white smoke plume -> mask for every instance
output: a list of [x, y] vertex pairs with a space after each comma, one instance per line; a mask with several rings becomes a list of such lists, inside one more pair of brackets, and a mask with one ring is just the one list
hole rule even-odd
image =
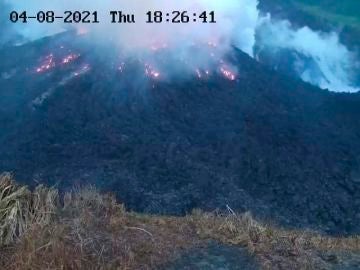
[[[209, 65], [209, 53], [196, 53], [190, 48], [195, 44], [216, 44], [220, 59], [233, 45], [253, 57], [254, 49], [256, 42], [256, 33], [262, 33], [261, 45], [275, 50], [286, 49], [293, 50], [306, 57], [313, 59], [317, 66], [317, 70], [307, 67], [298, 70], [298, 76], [304, 80], [320, 87], [334, 91], [353, 92], [360, 90], [354, 85], [352, 75], [359, 67], [354, 56], [339, 40], [338, 34], [316, 32], [307, 27], [294, 29], [288, 21], [274, 21], [269, 17], [265, 18], [261, 16], [258, 7], [258, 0], [187, 0], [179, 1], [157, 0], [104, 0], [98, 1], [76, 0], [69, 1], [61, 0], [46, 1], [42, 0], [14, 1], [8, 0], [0, 0], [9, 5], [16, 11], [26, 11], [33, 16], [39, 11], [52, 10], [61, 15], [65, 10], [81, 10], [98, 11], [101, 24], [75, 25], [79, 31], [88, 31], [95, 34], [97, 42], [112, 42], [130, 54], [149, 51], [155, 46], [164, 47], [173, 49], [173, 54], [182, 58], [184, 63], [191, 63]], [[213, 24], [192, 23], [184, 24], [173, 24], [165, 22], [161, 24], [146, 24], [146, 12], [160, 10], [166, 13], [176, 10], [199, 14], [204, 11], [215, 11], [217, 23]], [[20, 34], [29, 40], [33, 40], [48, 35], [67, 30], [69, 26], [60, 22], [55, 24], [40, 24], [36, 22], [30, 22], [26, 24], [16, 24], [15, 27]], [[137, 21], [134, 25], [110, 24], [109, 10], [119, 10], [135, 14]], [[304, 65], [299, 58], [297, 65], [300, 67]]]
[[[15, 1], [5, 0], [12, 4], [13, 8], [18, 11], [26, 10], [28, 14], [34, 15], [41, 10], [51, 10], [58, 14], [63, 14], [64, 10], [81, 11], [98, 11], [101, 24], [81, 25], [76, 26], [82, 31], [88, 30], [98, 34], [99, 39], [106, 38], [106, 40], [111, 39], [123, 48], [130, 50], [146, 49], [158, 44], [165, 44], [169, 46], [184, 47], [196, 42], [215, 43], [226, 50], [232, 43], [251, 55], [255, 39], [255, 30], [259, 14], [256, 0], [196, 0], [175, 1], [161, 0], [107, 0], [97, 1], [77, 0], [67, 1], [59, 0], [45, 1], [41, 0]], [[30, 22], [25, 25], [19, 25], [18, 29], [26, 38], [33, 39], [65, 30], [69, 26], [60, 22], [56, 24], [39, 24], [35, 22]], [[146, 12], [157, 10], [163, 11], [165, 22], [165, 14], [174, 11], [187, 11], [192, 21], [186, 24], [175, 24], [164, 22], [160, 24], [146, 24]], [[137, 24], [110, 24], [109, 10], [120, 10], [126, 13], [135, 14]], [[215, 11], [216, 24], [192, 23], [193, 13], [199, 15], [204, 11]]]
[[305, 63], [301, 58], [297, 59], [296, 63], [298, 75], [305, 81], [316, 85], [322, 88], [333, 91], [350, 92], [356, 92], [360, 90], [352, 82], [354, 79], [355, 73], [359, 66], [356, 59], [356, 55], [348, 50], [344, 45], [340, 43], [338, 34], [334, 32], [328, 33], [316, 32], [307, 27], [303, 27], [298, 29], [294, 29], [289, 21], [284, 20], [280, 21], [273, 20], [269, 17], [262, 20], [258, 27], [261, 36], [262, 46], [266, 46], [276, 50], [283, 49], [292, 50], [307, 58], [311, 59], [315, 63], [315, 67], [308, 66], [304, 67]]

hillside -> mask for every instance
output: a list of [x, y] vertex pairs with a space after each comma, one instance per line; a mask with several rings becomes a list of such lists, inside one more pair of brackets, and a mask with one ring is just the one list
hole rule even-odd
[[282, 5], [286, 9], [297, 8], [313, 15], [327, 19], [337, 24], [347, 25], [356, 28], [360, 27], [360, 5], [359, 1], [355, 0], [340, 1], [332, 0], [292, 0], [288, 1], [278, 0], [269, 1], [268, 5]]
[[325, 10], [330, 13], [335, 14], [335, 13], [341, 16], [350, 17], [354, 18], [355, 19], [360, 19], [360, 5], [359, 1], [355, 0], [349, 0], [342, 2], [334, 0], [323, 0], [319, 1], [313, 0], [293, 0], [292, 2], [295, 4], [317, 8], [315, 9], [320, 10], [321, 6], [324, 12]]
[[[258, 220], [271, 220], [287, 227], [310, 228], [334, 234], [359, 234], [360, 190], [359, 186], [360, 168], [360, 95], [330, 93], [265, 68], [235, 48], [226, 59], [238, 69], [238, 79], [230, 80], [221, 74], [213, 74], [208, 78], [187, 77], [164, 81], [144, 76], [137, 60], [127, 59], [121, 69], [110, 47], [108, 55], [96, 55], [87, 38], [69, 33], [20, 46], [1, 50], [0, 76], [0, 123], [0, 171], [13, 171], [19, 181], [33, 186], [37, 183], [56, 184], [62, 191], [79, 184], [93, 184], [103, 190], [110, 190], [130, 209], [148, 213], [185, 215], [195, 208], [211, 210], [229, 205], [237, 211], [251, 211]], [[66, 65], [61, 65], [42, 71], [42, 61], [48, 61], [48, 55], [61, 61], [70, 52], [77, 56]]]

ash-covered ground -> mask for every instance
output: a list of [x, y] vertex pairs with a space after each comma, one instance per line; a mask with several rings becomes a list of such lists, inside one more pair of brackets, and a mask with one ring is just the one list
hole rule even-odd
[[[155, 62], [148, 62], [141, 57], [127, 56], [109, 46], [92, 46], [88, 36], [70, 32], [19, 46], [0, 49], [0, 171], [12, 171], [18, 179], [31, 185], [41, 182], [57, 185], [64, 190], [79, 185], [94, 184], [102, 189], [114, 192], [127, 207], [139, 211], [163, 214], [184, 214], [195, 208], [210, 210], [228, 206], [239, 211], [250, 211], [258, 217], [290, 227], [310, 228], [337, 234], [360, 233], [360, 95], [329, 92], [270, 70], [235, 48], [222, 58], [214, 58], [207, 66], [178, 69], [175, 75], [169, 72], [176, 64], [168, 54], [166, 46], [154, 49]], [[206, 53], [217, 53], [212, 44], [206, 44]], [[204, 51], [195, 45], [194, 50]]]

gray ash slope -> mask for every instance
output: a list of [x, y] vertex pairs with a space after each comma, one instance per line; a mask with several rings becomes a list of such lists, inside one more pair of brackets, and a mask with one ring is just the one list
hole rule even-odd
[[[267, 69], [236, 49], [228, 55], [228, 60], [238, 67], [239, 75], [237, 81], [229, 81], [216, 74], [207, 80], [192, 78], [155, 82], [135, 75], [138, 70], [136, 63], [130, 63], [122, 74], [110, 64], [113, 58], [96, 56], [93, 48], [84, 49], [75, 38], [71, 46], [66, 36], [58, 36], [18, 47], [2, 49], [0, 67], [0, 171], [13, 171], [19, 180], [29, 184], [40, 182], [56, 184], [65, 189], [78, 184], [92, 183], [103, 189], [113, 191], [130, 208], [141, 211], [165, 214], [184, 214], [194, 208], [213, 209], [223, 207], [227, 204], [240, 211], [249, 210], [259, 217], [292, 227], [312, 228], [332, 233], [360, 233], [360, 95], [330, 93]], [[68, 65], [38, 74], [31, 69], [41, 56], [61, 46], [65, 40], [74, 51], [82, 47], [81, 56]], [[81, 72], [87, 68], [84, 63], [91, 65], [91, 69]]]

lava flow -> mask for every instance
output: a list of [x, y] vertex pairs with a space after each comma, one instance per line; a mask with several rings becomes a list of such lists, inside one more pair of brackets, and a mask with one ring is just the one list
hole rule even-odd
[[[116, 69], [118, 73], [123, 73], [127, 70], [127, 66], [131, 65], [128, 70], [131, 71], [134, 64], [140, 65], [144, 75], [151, 80], [162, 80], [175, 76], [180, 75], [181, 77], [189, 75], [198, 80], [207, 80], [214, 76], [221, 76], [230, 81], [236, 81], [237, 74], [235, 68], [230, 66], [227, 61], [221, 59], [218, 50], [217, 44], [213, 42], [209, 42], [200, 48], [199, 44], [194, 45], [189, 49], [194, 51], [198, 56], [193, 59], [184, 59], [183, 54], [173, 54], [173, 50], [169, 48], [166, 43], [159, 43], [149, 48], [149, 53], [139, 57], [134, 63], [133, 59], [121, 56], [121, 60], [116, 64], [114, 64], [112, 68]], [[76, 65], [71, 65], [73, 74], [76, 77], [88, 71], [90, 66], [80, 60], [81, 54], [67, 49], [66, 50], [63, 45], [59, 47], [63, 50], [54, 52], [44, 57], [39, 66], [35, 69], [37, 73], [44, 73], [58, 67], [60, 68], [76, 62]], [[199, 60], [203, 54], [210, 54], [214, 56], [206, 63]], [[174, 72], [172, 66], [177, 66]]]
[[78, 54], [69, 54], [71, 55], [67, 55], [64, 59], [63, 57], [62, 64], [67, 64], [77, 59], [80, 55]]
[[55, 62], [53, 54], [50, 54], [46, 56], [44, 61], [43, 62], [40, 66], [36, 68], [36, 72], [39, 73], [41, 73], [51, 69], [55, 67]]
[[236, 76], [234, 72], [229, 69], [229, 68], [225, 66], [221, 66], [220, 69], [221, 74], [227, 79], [231, 81], [232, 81], [236, 80]]
[[60, 65], [66, 65], [74, 61], [80, 57], [80, 54], [76, 54], [72, 53], [67, 55], [62, 58], [58, 59], [55, 57], [53, 53], [50, 54], [44, 57], [44, 59], [40, 65], [36, 69], [36, 73], [43, 73], [52, 69]]
[[147, 64], [145, 64], [145, 72], [146, 76], [150, 77], [154, 79], [158, 79], [160, 76], [160, 72], [154, 69], [151, 65]]

